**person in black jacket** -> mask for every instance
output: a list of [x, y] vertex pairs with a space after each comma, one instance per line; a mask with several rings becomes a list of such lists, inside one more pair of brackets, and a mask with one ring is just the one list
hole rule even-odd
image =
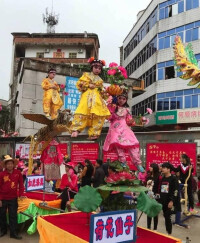
[[[149, 184], [150, 185], [152, 186], [152, 190], [153, 196], [154, 198], [158, 198], [159, 192], [159, 188], [161, 179], [158, 164], [154, 163], [153, 163], [151, 164], [150, 165], [149, 170], [150, 172], [146, 179], [147, 188]], [[152, 218], [148, 216], [147, 217], [147, 228], [150, 229], [151, 229], [151, 224]], [[158, 220], [158, 216], [157, 216], [153, 218], [154, 222], [154, 230], [157, 230]]]
[[79, 177], [82, 181], [81, 183], [81, 187], [82, 187], [86, 185], [91, 186], [91, 182], [94, 170], [94, 168], [90, 160], [86, 159], [85, 162], [85, 166]]
[[176, 168], [172, 167], [173, 171], [178, 172], [180, 172], [180, 180], [182, 184], [185, 184], [185, 182], [189, 174], [189, 170], [191, 167], [191, 174], [187, 182], [187, 190], [188, 198], [190, 213], [192, 214], [196, 214], [197, 212], [198, 211], [194, 210], [194, 200], [192, 188], [192, 175], [193, 169], [191, 164], [190, 159], [187, 154], [182, 154], [180, 158], [181, 164]]
[[102, 166], [103, 163], [102, 160], [96, 160], [95, 168], [94, 172], [93, 181], [93, 187], [96, 188], [100, 186], [101, 185], [105, 184], [104, 177], [105, 179], [105, 173]]
[[169, 235], [172, 233], [172, 229], [171, 214], [174, 213], [177, 201], [178, 195], [178, 182], [175, 176], [173, 175], [171, 175], [172, 165], [168, 162], [162, 164], [162, 170], [163, 178], [161, 179], [160, 190], [160, 203], [162, 204], [165, 221], [166, 230]]

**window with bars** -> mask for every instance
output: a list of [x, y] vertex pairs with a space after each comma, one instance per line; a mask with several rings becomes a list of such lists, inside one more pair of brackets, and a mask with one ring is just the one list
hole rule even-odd
[[69, 58], [77, 58], [77, 53], [69, 53]]

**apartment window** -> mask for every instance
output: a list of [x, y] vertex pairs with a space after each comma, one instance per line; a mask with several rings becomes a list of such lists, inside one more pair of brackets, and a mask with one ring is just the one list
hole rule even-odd
[[171, 17], [178, 14], [178, 4], [176, 3], [177, 4], [170, 5], [169, 8], [169, 17]]
[[42, 52], [37, 52], [36, 55], [37, 58], [44, 58], [44, 53]]
[[69, 53], [69, 58], [77, 58], [77, 53]]
[[132, 107], [132, 115], [137, 115], [135, 116], [142, 115], [145, 113], [146, 113], [146, 108], [151, 108], [153, 112], [154, 110], [155, 112], [155, 100], [156, 96], [154, 95], [137, 104], [133, 106]]
[[165, 80], [175, 78], [175, 75], [174, 66], [169, 66], [171, 67], [166, 67], [165, 70]]
[[193, 40], [198, 40], [198, 36], [199, 28], [196, 28], [192, 29], [186, 30], [186, 42], [195, 41]]
[[199, 0], [186, 0], [186, 11], [191, 9], [199, 7]]

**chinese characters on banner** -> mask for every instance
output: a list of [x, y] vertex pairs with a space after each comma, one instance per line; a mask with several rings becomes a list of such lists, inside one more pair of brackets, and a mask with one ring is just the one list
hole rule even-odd
[[191, 108], [193, 109], [189, 109], [177, 110], [178, 115], [177, 118], [177, 123], [189, 123], [200, 122], [200, 109], [198, 108]]
[[[29, 154], [30, 144], [26, 144], [22, 143], [23, 144], [16, 144], [15, 151], [15, 155], [19, 155], [20, 157], [20, 159], [29, 159]], [[33, 159], [39, 159], [41, 155], [40, 154], [38, 151], [36, 155], [34, 155]]]
[[185, 153], [189, 156], [194, 169], [194, 174], [196, 174], [196, 144], [194, 143], [149, 143], [151, 144], [147, 144], [146, 157], [146, 169], [148, 170], [151, 163], [154, 163], [161, 164], [168, 161], [174, 165], [174, 167], [176, 167], [181, 164], [180, 159], [181, 154]]
[[44, 184], [45, 182], [44, 175], [30, 175], [32, 176], [27, 176], [26, 181], [26, 191], [28, 191], [43, 190], [44, 188]]
[[97, 158], [98, 160], [99, 149], [99, 145], [96, 143], [72, 143], [71, 148], [71, 161], [76, 162], [83, 162], [86, 160], [84, 159], [89, 159], [94, 165], [96, 161]]
[[91, 215], [90, 232], [90, 243], [95, 243], [100, 242], [105, 243], [109, 242], [110, 243], [131, 242], [135, 242], [136, 240], [136, 211], [134, 210], [130, 210], [132, 211], [126, 210], [128, 211], [120, 211], [103, 213]]
[[[116, 153], [112, 152], [103, 151], [103, 162], [106, 162], [108, 158], [109, 159], [112, 161], [118, 160], [118, 157]], [[131, 170], [135, 170], [136, 171], [137, 169], [132, 163], [129, 155], [127, 151], [126, 154], [125, 152], [127, 164]]]
[[[30, 144], [16, 144], [15, 153], [15, 155], [19, 155], [20, 157], [20, 159], [29, 159], [29, 154]], [[63, 155], [64, 157], [67, 153], [67, 144], [65, 143], [58, 145], [61, 150], [61, 152]], [[38, 150], [36, 155], [33, 156], [33, 159], [40, 159], [41, 155]]]
[[65, 96], [65, 109], [69, 109], [73, 112], [75, 111], [79, 103], [81, 93], [80, 93], [76, 87], [76, 84], [78, 80], [78, 78], [74, 77], [67, 76], [66, 79], [66, 89], [65, 89], [68, 94], [69, 95]]

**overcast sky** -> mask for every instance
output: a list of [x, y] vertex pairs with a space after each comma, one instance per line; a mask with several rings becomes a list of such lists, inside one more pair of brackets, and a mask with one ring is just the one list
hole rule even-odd
[[[108, 64], [113, 61], [119, 62], [119, 48], [136, 21], [138, 12], [147, 7], [151, 0], [53, 0], [53, 8], [55, 12], [59, 14], [59, 23], [56, 27], [56, 32], [65, 33], [81, 33], [85, 31], [89, 33], [95, 33], [98, 35], [100, 42], [100, 58], [105, 60]], [[0, 99], [8, 100], [9, 96], [9, 87], [11, 67], [12, 47], [12, 32], [24, 32], [35, 33], [46, 32], [46, 25], [43, 24], [42, 15], [45, 11], [46, 7], [51, 11], [52, 7], [52, 0], [0, 0], [0, 8], [1, 12], [0, 17], [0, 32], [1, 30], [0, 45], [1, 49], [0, 56], [1, 85], [0, 90]]]

